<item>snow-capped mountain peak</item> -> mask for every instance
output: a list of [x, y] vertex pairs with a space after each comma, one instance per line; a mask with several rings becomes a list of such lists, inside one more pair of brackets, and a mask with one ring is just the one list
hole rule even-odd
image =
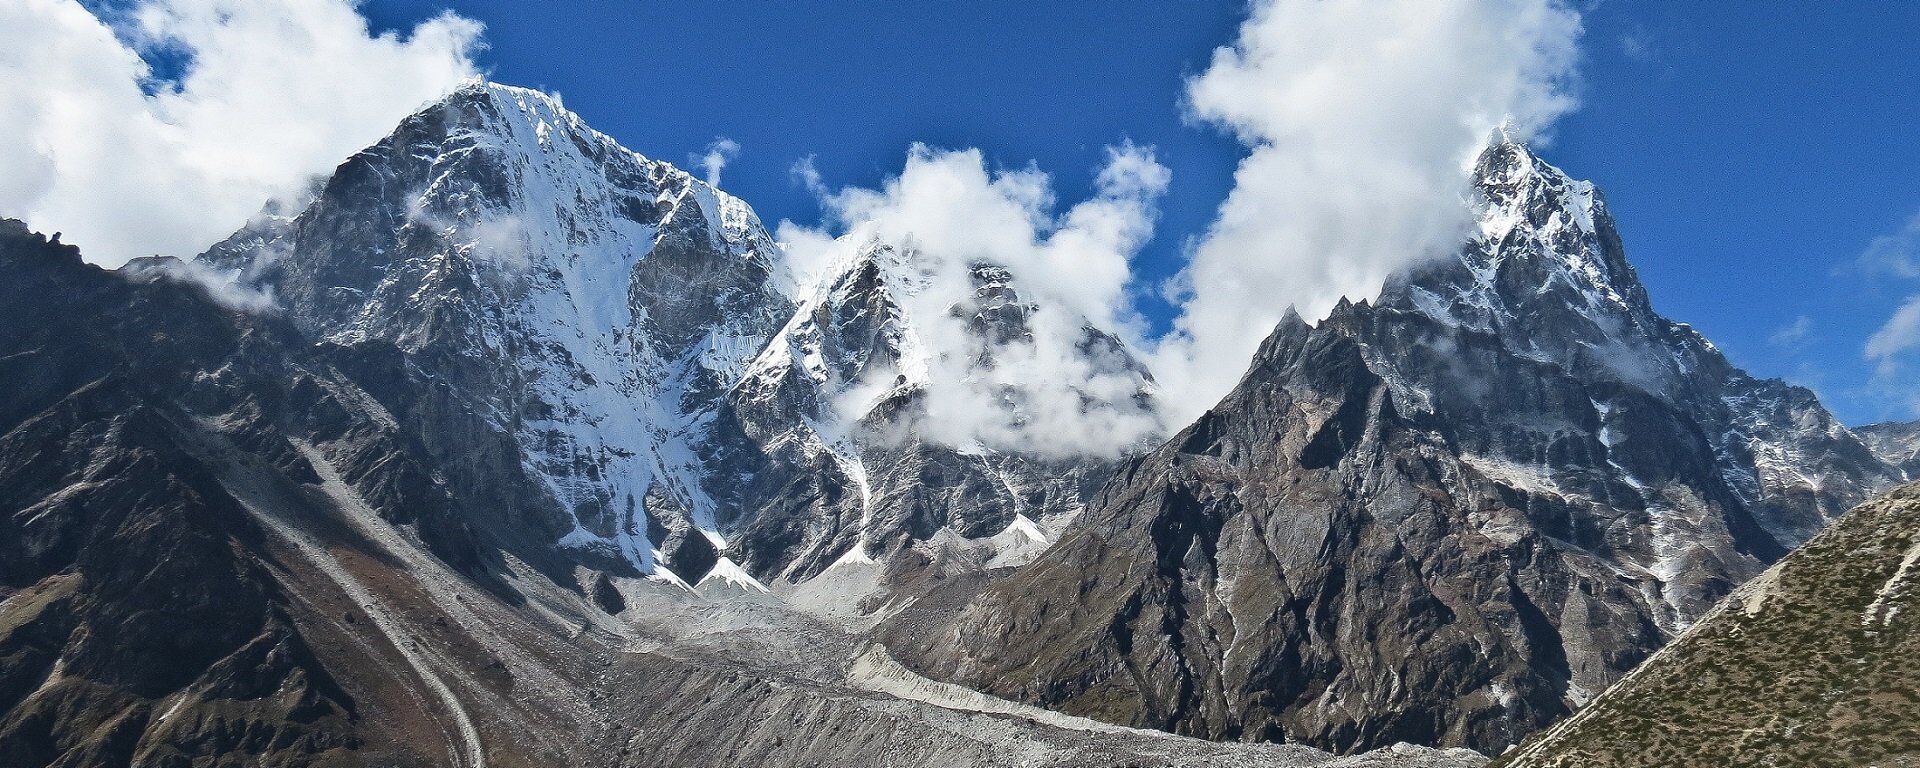
[[[930, 393], [961, 391], [999, 355], [1029, 345], [1019, 327], [1038, 307], [1019, 300], [1006, 271], [978, 264], [962, 299], [952, 299], [912, 248], [878, 243], [856, 250], [804, 285], [748, 205], [667, 163], [650, 160], [594, 130], [550, 95], [491, 83], [472, 83], [405, 119], [389, 137], [348, 159], [296, 217], [266, 217], [201, 257], [273, 292], [301, 328], [356, 357], [397, 349], [407, 369], [436, 383], [432, 397], [389, 406], [418, 418], [453, 423], [469, 444], [436, 447], [498, 506], [482, 512], [507, 533], [590, 566], [690, 585], [723, 564], [762, 580], [807, 578], [849, 555], [875, 556], [955, 532], [965, 541], [990, 539], [1024, 515], [1051, 527], [1078, 512], [1081, 489], [1108, 464], [1028, 465], [1019, 446], [988, 448], [934, 435], [922, 404]], [[1128, 359], [1112, 337], [1088, 327], [1087, 358], [1104, 366]], [[1144, 370], [1121, 368], [1114, 378], [1145, 382]], [[929, 494], [954, 494], [935, 515]]]
[[665, 538], [656, 526], [665, 518], [682, 519], [715, 549], [725, 548], [717, 505], [705, 488], [698, 422], [791, 310], [776, 276], [777, 248], [749, 207], [683, 171], [625, 149], [543, 93], [490, 83], [472, 83], [406, 119], [391, 136], [343, 163], [312, 205], [283, 232], [239, 241], [277, 240], [277, 248], [215, 248], [207, 258], [246, 268], [260, 281], [275, 285], [298, 322], [337, 345], [394, 344], [451, 383], [491, 429], [512, 435], [524, 466], [557, 508], [558, 544], [592, 560], [655, 573]]

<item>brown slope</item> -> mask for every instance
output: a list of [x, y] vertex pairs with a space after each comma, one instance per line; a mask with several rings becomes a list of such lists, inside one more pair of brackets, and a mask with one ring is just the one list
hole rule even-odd
[[1859, 507], [1725, 601], [1720, 609], [1572, 718], [1535, 738], [1495, 764], [1506, 768], [1666, 766], [1920, 766], [1920, 486], [1907, 485]]
[[[486, 627], [500, 624], [555, 648], [578, 627], [549, 628], [520, 616], [520, 596], [455, 511], [457, 503], [419, 464], [371, 401], [331, 368], [295, 359], [299, 337], [273, 318], [228, 311], [197, 287], [165, 279], [134, 279], [82, 264], [76, 252], [5, 221], [0, 233], [0, 464], [0, 763], [8, 765], [466, 765], [478, 751], [493, 765], [548, 764], [559, 739], [574, 744], [586, 715], [566, 699], [582, 685], [559, 680], [548, 668], [584, 670], [590, 642], [556, 658], [503, 660]], [[464, 611], [439, 603], [424, 588], [427, 579], [455, 585], [474, 602]], [[488, 737], [476, 747], [462, 720], [490, 720]], [[535, 675], [535, 691], [513, 691], [516, 674]], [[374, 541], [359, 529], [385, 531], [395, 542]]]

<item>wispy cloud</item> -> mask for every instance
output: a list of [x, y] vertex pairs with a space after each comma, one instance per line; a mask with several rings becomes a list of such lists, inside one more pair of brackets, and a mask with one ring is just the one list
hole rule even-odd
[[1800, 315], [1791, 321], [1777, 328], [1768, 338], [1769, 345], [1788, 353], [1796, 353], [1805, 349], [1810, 342], [1814, 328], [1814, 322], [1809, 315]]
[[1893, 232], [1873, 238], [1854, 264], [1867, 276], [1887, 276], [1910, 279], [1920, 278], [1920, 212], [1916, 212], [1903, 226]]
[[[1911, 369], [1916, 349], [1920, 349], [1920, 293], [1910, 293], [1902, 303], [1868, 338], [1862, 348], [1863, 357], [1875, 364], [1874, 374], [1864, 390], [1883, 403], [1894, 403], [1906, 411], [1920, 415], [1920, 387], [1915, 386]], [[1870, 280], [1885, 280], [1898, 284], [1920, 278], [1920, 213], [1916, 213], [1895, 231], [1874, 238], [1849, 267]]]
[[1660, 59], [1660, 51], [1652, 34], [1643, 28], [1636, 27], [1630, 31], [1617, 37], [1617, 44], [1620, 54], [1630, 61], [1642, 64], [1651, 64], [1658, 63]]
[[1920, 345], [1920, 293], [1910, 297], [1867, 341], [1864, 352], [1868, 359], [1885, 362]]
[[277, 308], [272, 289], [252, 286], [243, 282], [241, 273], [224, 271], [198, 262], [175, 259], [136, 260], [123, 267], [123, 272], [137, 278], [148, 279], [166, 279], [200, 286], [215, 302], [230, 309], [252, 313], [268, 312]]
[[716, 137], [708, 146], [703, 154], [695, 157], [695, 162], [704, 170], [706, 184], [718, 188], [721, 182], [721, 174], [725, 167], [740, 154], [741, 146], [735, 141], [725, 137]]
[[[112, 265], [149, 253], [190, 256], [239, 227], [270, 198], [299, 191], [307, 181], [386, 133], [407, 113], [478, 74], [470, 55], [480, 46], [481, 24], [448, 12], [425, 21], [406, 34], [374, 34], [351, 0], [138, 0], [104, 20], [74, 0], [13, 0], [0, 6], [0, 85], [0, 203], [0, 208], [42, 230], [62, 230], [90, 259]], [[141, 55], [154, 50], [182, 59], [186, 68], [176, 79], [160, 83]]]

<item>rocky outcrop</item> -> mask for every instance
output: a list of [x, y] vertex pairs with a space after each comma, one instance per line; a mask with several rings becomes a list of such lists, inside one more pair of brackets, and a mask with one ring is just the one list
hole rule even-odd
[[[568, 559], [620, 573], [652, 573], [657, 559], [685, 551], [686, 566], [709, 561], [730, 510], [722, 504], [732, 486], [702, 473], [700, 457], [719, 436], [698, 428], [731, 376], [792, 309], [775, 286], [773, 246], [749, 209], [668, 165], [641, 158], [587, 127], [549, 96], [476, 83], [404, 120], [392, 135], [343, 163], [297, 217], [264, 219], [201, 256], [203, 264], [241, 272], [244, 284], [272, 293], [291, 321], [378, 379], [370, 385], [398, 419], [426, 437], [423, 446], [456, 485], [478, 490], [475, 520], [531, 557], [560, 548]], [[431, 379], [436, 386], [418, 395], [389, 391], [376, 382], [404, 374]]]
[[0, 225], [0, 538], [0, 761], [8, 765], [502, 765], [576, 762], [587, 743], [571, 735], [600, 725], [586, 704], [593, 653], [608, 653], [603, 639], [580, 637], [581, 626], [612, 619], [587, 606], [568, 572], [557, 583], [474, 525], [473, 496], [444, 482], [420, 433], [409, 431], [347, 371], [393, 374], [383, 391], [419, 397], [431, 383], [311, 343], [281, 316], [234, 310], [191, 272], [156, 266], [114, 273], [82, 263], [77, 253], [6, 221]]
[[1920, 478], [1920, 422], [1884, 422], [1859, 427], [1854, 430], [1868, 446], [1885, 461], [1899, 468], [1909, 479]]
[[[1080, 513], [1092, 490], [1106, 479], [1114, 461], [1095, 455], [1054, 456], [949, 444], [929, 437], [928, 389], [953, 384], [935, 380], [945, 366], [931, 358], [942, 354], [966, 359], [956, 367], [978, 372], [991, 371], [999, 356], [1031, 340], [1030, 315], [1042, 309], [1022, 300], [1007, 270], [978, 264], [971, 271], [976, 293], [968, 301], [946, 308], [966, 334], [963, 350], [936, 350], [920, 335], [928, 319], [914, 317], [902, 295], [914, 291], [912, 253], [877, 241], [832, 269], [791, 320], [753, 360], [729, 396], [724, 421], [740, 424], [767, 451], [763, 469], [754, 474], [758, 512], [741, 522], [738, 541], [752, 571], [808, 580], [841, 562], [889, 562], [901, 551], [937, 545], [943, 534], [1001, 549], [998, 565], [1015, 565], [1052, 541], [1054, 534]], [[1112, 407], [1150, 415], [1152, 379], [1116, 338], [1087, 326], [1087, 360], [1130, 382], [1134, 395], [1116, 404], [1088, 394], [1082, 401], [1087, 408]], [[1005, 412], [971, 417], [1021, 419], [1024, 393], [1015, 385], [996, 392]]]
[[1913, 681], [1920, 678], [1920, 488], [1910, 484], [1858, 507], [1759, 577], [1734, 592], [1713, 613], [1573, 717], [1533, 738], [1495, 763], [1509, 768], [1662, 766], [1835, 765], [1899, 766], [1920, 763], [1920, 699], [1914, 695]]
[[1124, 465], [1075, 528], [1035, 562], [982, 594], [942, 634], [894, 637], [896, 650], [930, 674], [1087, 717], [1220, 739], [1299, 741], [1343, 752], [1401, 742], [1465, 745], [1495, 753], [1586, 702], [1831, 518], [1899, 477], [1802, 389], [1744, 376], [1694, 331], [1656, 315], [1624, 256], [1611, 219], [1590, 184], [1572, 181], [1516, 144], [1498, 144], [1481, 157], [1475, 183], [1484, 200], [1478, 234], [1458, 256], [1425, 265], [1387, 285], [1377, 303], [1343, 303], [1317, 327], [1291, 315], [1263, 345], [1243, 381], [1218, 405], [1153, 453]]
[[318, 660], [264, 554], [264, 536], [196, 450], [210, 414], [221, 413], [227, 438], [256, 446], [262, 460], [297, 478], [303, 467], [265, 423], [276, 393], [226, 391], [205, 379], [279, 373], [270, 330], [247, 327], [181, 285], [131, 283], [81, 263], [76, 251], [30, 234], [17, 221], [0, 226], [0, 402], [0, 568], [5, 596], [0, 615], [0, 761], [12, 765], [169, 765], [215, 759], [277, 765], [303, 765], [370, 746], [361, 706]]

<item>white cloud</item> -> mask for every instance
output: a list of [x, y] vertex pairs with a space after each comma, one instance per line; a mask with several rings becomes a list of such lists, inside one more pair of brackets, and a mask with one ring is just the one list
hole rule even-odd
[[[1051, 178], [1032, 167], [990, 173], [979, 150], [942, 151], [915, 145], [900, 175], [887, 180], [880, 189], [847, 188], [822, 197], [832, 230], [781, 223], [778, 233], [796, 273], [818, 276], [826, 265], [843, 264], [874, 242], [892, 245], [903, 258], [884, 263], [927, 364], [923, 437], [957, 447], [980, 445], [1039, 453], [1113, 453], [1160, 434], [1158, 414], [1133, 407], [1140, 380], [1111, 360], [1080, 349], [1088, 323], [1136, 339], [1141, 325], [1128, 303], [1129, 260], [1150, 238], [1158, 200], [1171, 176], [1147, 148], [1125, 144], [1111, 149], [1097, 177], [1095, 195], [1056, 215]], [[1022, 301], [1038, 305], [1029, 318], [1032, 338], [993, 348], [994, 367], [974, 365], [980, 339], [953, 309], [977, 298], [969, 269], [980, 262], [1006, 268]], [[795, 166], [795, 176], [812, 189], [825, 190], [809, 163]]]
[[1913, 295], [1867, 340], [1864, 352], [1869, 359], [1886, 362], [1895, 356], [1920, 346], [1920, 295]]
[[705, 170], [705, 180], [708, 185], [716, 188], [720, 186], [721, 174], [727, 164], [737, 157], [741, 149], [738, 143], [726, 137], [716, 137], [709, 145], [703, 154], [694, 159]]
[[1911, 384], [1914, 380], [1911, 363], [1911, 352], [1920, 346], [1920, 293], [1909, 297], [1897, 311], [1869, 338], [1865, 346], [1865, 356], [1876, 363], [1873, 374], [1863, 390], [1885, 406], [1902, 408], [1909, 414], [1920, 414], [1920, 392]]
[[1770, 345], [1788, 352], [1797, 352], [1803, 350], [1811, 339], [1814, 323], [1811, 317], [1806, 315], [1799, 315], [1792, 321], [1778, 328], [1769, 336], [1768, 341]]
[[219, 270], [196, 261], [186, 261], [175, 259], [152, 259], [130, 262], [123, 270], [137, 277], [152, 279], [169, 279], [180, 282], [196, 284], [203, 288], [209, 297], [222, 306], [242, 312], [257, 313], [277, 309], [275, 299], [270, 288], [263, 289], [243, 283], [239, 273]]
[[1868, 276], [1887, 275], [1904, 278], [1920, 278], [1920, 213], [1915, 213], [1899, 231], [1873, 238], [1856, 263]]
[[[269, 199], [291, 192], [382, 136], [412, 110], [478, 74], [469, 56], [479, 44], [481, 25], [448, 12], [422, 23], [405, 36], [373, 34], [350, 0], [143, 0], [110, 25], [73, 0], [8, 0], [0, 7], [0, 137], [0, 214], [22, 218], [39, 230], [62, 230], [93, 261], [112, 265], [153, 253], [188, 257], [239, 227]], [[144, 50], [166, 50], [189, 58], [184, 77], [145, 93], [151, 72], [139, 54]]]
[[[1252, 352], [1291, 304], [1310, 317], [1322, 316], [1340, 296], [1369, 297], [1396, 270], [1455, 248], [1467, 222], [1467, 166], [1497, 125], [1518, 139], [1536, 136], [1568, 109], [1580, 18], [1560, 0], [1257, 0], [1237, 39], [1187, 84], [1191, 117], [1229, 130], [1249, 148], [1228, 198], [1170, 289], [1183, 311], [1170, 337], [1150, 343], [1128, 297], [1137, 286], [1128, 262], [1148, 240], [1169, 173], [1146, 147], [1113, 147], [1091, 197], [1059, 212], [1049, 176], [1032, 167], [992, 172], [978, 151], [913, 148], [900, 175], [876, 189], [828, 190], [809, 162], [795, 165], [794, 178], [821, 197], [829, 224], [812, 228], [781, 223], [791, 272], [810, 277], [875, 239], [912, 251], [910, 309], [937, 365], [963, 365], [970, 340], [948, 308], [974, 295], [967, 267], [987, 261], [1007, 267], [1024, 299], [1038, 303], [1032, 343], [998, 351], [1003, 364], [993, 372], [951, 370], [935, 376], [928, 399], [934, 439], [1051, 451], [1112, 451], [1211, 406], [1241, 375]], [[113, 265], [149, 252], [188, 256], [241, 225], [264, 201], [294, 190], [390, 129], [404, 114], [476, 74], [471, 57], [481, 25], [447, 13], [403, 35], [372, 35], [351, 0], [138, 0], [115, 29], [72, 0], [0, 0], [0, 137], [0, 211], [45, 230], [62, 230], [94, 260]], [[1116, 332], [1136, 349], [1149, 348], [1169, 414], [1081, 407], [1087, 397], [1120, 404], [1132, 396], [1135, 380], [1092, 364], [1074, 349], [1087, 323]], [[192, 62], [182, 80], [146, 94], [148, 48], [184, 53]], [[693, 160], [715, 186], [740, 145], [721, 136]], [[1006, 387], [1023, 389], [1018, 418], [1006, 408]]]
[[[1864, 356], [1877, 365], [1865, 390], [1883, 403], [1897, 403], [1912, 413], [1920, 413], [1920, 393], [1912, 385], [1911, 365], [1914, 350], [1920, 349], [1920, 294], [1911, 294], [1867, 340], [1863, 349]], [[1887, 277], [1909, 280], [1920, 277], [1920, 214], [1915, 214], [1897, 231], [1874, 238], [1854, 264], [1868, 278]]]
[[789, 172], [794, 182], [813, 194], [816, 198], [824, 200], [832, 195], [831, 190], [827, 188], [815, 164], [815, 157], [810, 155], [797, 161], [790, 167]]
[[1631, 31], [1620, 36], [1617, 41], [1620, 54], [1630, 61], [1642, 64], [1654, 64], [1660, 61], [1660, 52], [1654, 37], [1644, 28], [1637, 27]]
[[1579, 15], [1556, 0], [1260, 0], [1232, 46], [1217, 49], [1208, 69], [1187, 83], [1192, 116], [1228, 129], [1250, 148], [1214, 224], [1195, 247], [1189, 265], [1170, 287], [1183, 310], [1156, 366], [1184, 420], [1218, 400], [1243, 374], [1252, 353], [1292, 304], [1310, 319], [1323, 316], [1342, 297], [1372, 297], [1389, 275], [1458, 246], [1466, 224], [1469, 164], [1497, 127], [1516, 139], [1535, 137], [1576, 104], [1568, 92], [1578, 56]]

